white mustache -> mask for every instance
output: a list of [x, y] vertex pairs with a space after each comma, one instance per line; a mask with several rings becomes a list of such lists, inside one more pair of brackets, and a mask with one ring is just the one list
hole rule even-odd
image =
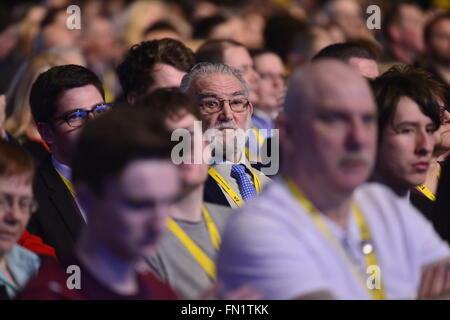
[[213, 127], [213, 129], [221, 130], [222, 129], [232, 129], [236, 130], [240, 128], [239, 127], [232, 123], [226, 122], [228, 123], [220, 123]]

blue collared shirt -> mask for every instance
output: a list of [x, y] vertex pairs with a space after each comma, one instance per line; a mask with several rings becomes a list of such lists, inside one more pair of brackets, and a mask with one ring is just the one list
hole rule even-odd
[[12, 250], [5, 255], [6, 265], [16, 283], [17, 284], [12, 284], [7, 278], [4, 272], [0, 269], [0, 286], [5, 286], [8, 296], [12, 299], [27, 283], [30, 278], [36, 274], [39, 268], [40, 264], [40, 258], [34, 253], [16, 244], [13, 246]]

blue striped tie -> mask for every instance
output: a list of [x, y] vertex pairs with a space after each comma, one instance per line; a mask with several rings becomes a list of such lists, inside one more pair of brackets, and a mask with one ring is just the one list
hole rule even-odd
[[231, 176], [237, 180], [240, 190], [242, 196], [244, 200], [245, 201], [255, 196], [256, 196], [256, 190], [252, 183], [249, 179], [245, 172], [245, 166], [237, 164], [233, 164], [235, 165], [232, 165]]

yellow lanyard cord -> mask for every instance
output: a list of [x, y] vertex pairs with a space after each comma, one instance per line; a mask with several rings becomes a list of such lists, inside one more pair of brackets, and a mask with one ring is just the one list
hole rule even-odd
[[[428, 198], [430, 200], [434, 202], [435, 200], [436, 202], [436, 195], [432, 193], [430, 189], [424, 184], [421, 184], [415, 187], [415, 188]], [[439, 169], [436, 175], [438, 180], [440, 179], [440, 167], [439, 165]]]
[[[210, 167], [208, 171], [209, 174], [223, 189], [233, 200], [239, 207], [243, 205], [244, 201], [238, 194], [215, 168], [211, 167]], [[251, 171], [253, 178], [253, 183], [258, 194], [261, 190], [261, 185], [258, 177], [255, 172], [251, 169], [249, 170]]]
[[436, 196], [432, 193], [430, 189], [423, 184], [416, 186], [416, 189], [422, 193], [424, 195], [430, 200], [432, 201], [436, 201]]
[[[216, 272], [216, 268], [215, 264], [204, 252], [175, 221], [174, 219], [168, 217], [167, 224], [168, 228], [180, 241], [197, 262], [211, 279], [216, 279], [217, 275]], [[207, 228], [213, 245], [216, 250], [218, 250], [220, 245], [221, 238], [217, 228], [210, 214], [204, 205], [202, 207], [202, 211], [205, 222]]]
[[[310, 215], [316, 226], [323, 235], [344, 254], [345, 258], [349, 261], [352, 266], [354, 266], [342, 247], [326, 225], [319, 212], [300, 190], [292, 180], [288, 178], [285, 178], [286, 184], [291, 192], [301, 205]], [[359, 228], [362, 243], [371, 243], [371, 236], [369, 228], [359, 207], [355, 205], [352, 206], [352, 211]], [[374, 249], [369, 253], [364, 255], [366, 266], [379, 266], [377, 258]], [[372, 289], [368, 291], [374, 300], [384, 300], [385, 298], [384, 291], [381, 285], [381, 289]], [[359, 271], [357, 275], [360, 278], [361, 273]]]
[[253, 131], [257, 141], [258, 143], [259, 148], [260, 146], [261, 148], [265, 141], [265, 140], [263, 136], [259, 133], [259, 129], [255, 127], [252, 127], [252, 131]]
[[56, 170], [63, 182], [66, 186], [70, 193], [71, 193], [72, 197], [76, 198], [76, 193], [74, 188], [71, 182], [66, 178], [57, 170]]

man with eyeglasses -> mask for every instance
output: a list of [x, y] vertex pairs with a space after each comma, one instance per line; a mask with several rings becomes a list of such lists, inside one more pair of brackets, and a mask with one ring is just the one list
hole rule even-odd
[[271, 180], [262, 172], [252, 167], [245, 155], [245, 145], [247, 138], [247, 131], [250, 127], [253, 108], [252, 104], [249, 100], [249, 89], [240, 72], [224, 64], [218, 63], [199, 63], [183, 78], [180, 89], [190, 95], [197, 104], [201, 111], [205, 138], [211, 138], [213, 153], [213, 163], [209, 170], [209, 179], [206, 184], [204, 201], [230, 206], [234, 208], [241, 207], [246, 201], [257, 195], [261, 190], [264, 184]]
[[72, 169], [72, 154], [79, 135], [84, 124], [91, 119], [109, 110], [112, 106], [104, 101], [104, 92], [101, 82], [93, 72], [81, 66], [73, 65], [65, 65], [52, 68], [40, 75], [32, 86], [30, 97], [31, 110], [41, 136], [51, 149], [51, 155], [46, 159], [42, 161], [38, 168], [34, 188], [36, 197], [40, 205], [39, 209], [30, 221], [29, 231], [43, 238], [44, 241], [54, 247], [58, 256], [63, 256], [72, 249], [81, 228], [87, 221], [82, 209], [78, 204], [76, 194], [71, 182]]

